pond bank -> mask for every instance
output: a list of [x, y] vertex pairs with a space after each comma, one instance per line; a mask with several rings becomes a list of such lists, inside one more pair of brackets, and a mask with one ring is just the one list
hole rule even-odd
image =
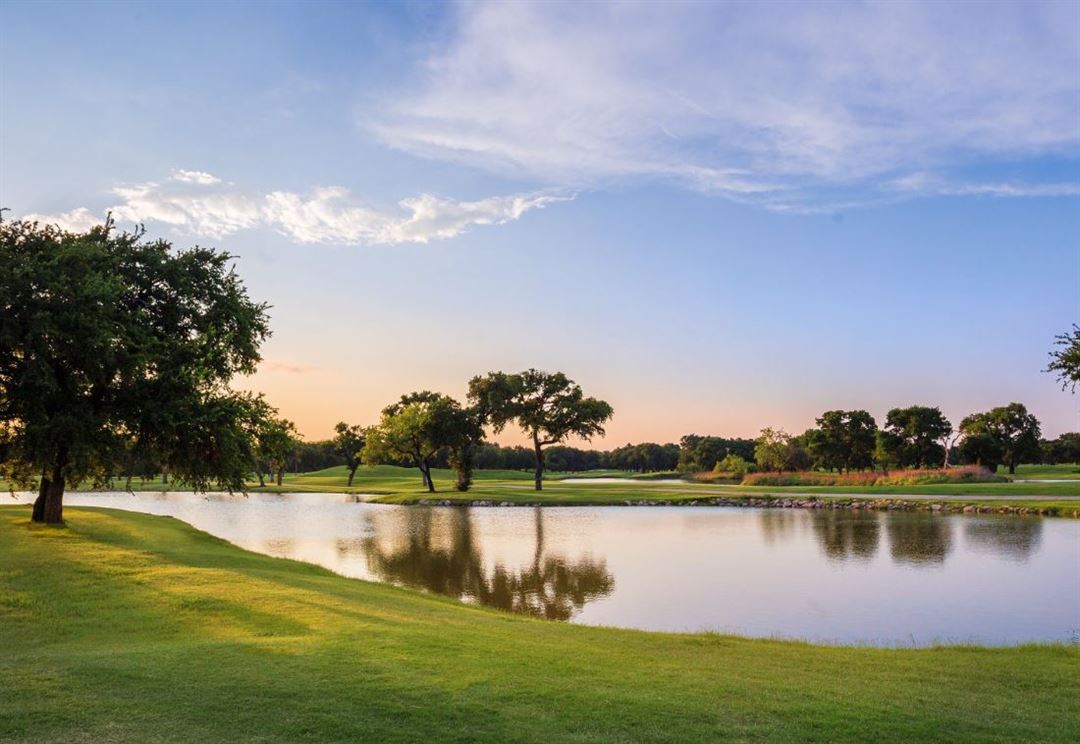
[[862, 499], [809, 497], [803, 498], [779, 497], [710, 497], [661, 499], [653, 498], [576, 501], [572, 499], [545, 500], [542, 496], [534, 500], [523, 500], [422, 498], [396, 499], [394, 503], [405, 505], [493, 507], [534, 506], [707, 506], [792, 509], [836, 509], [890, 511], [921, 511], [959, 514], [999, 514], [1029, 516], [1051, 516], [1080, 518], [1080, 503], [1047, 505], [1037, 502], [1025, 505], [1009, 503], [1003, 504], [885, 498]]

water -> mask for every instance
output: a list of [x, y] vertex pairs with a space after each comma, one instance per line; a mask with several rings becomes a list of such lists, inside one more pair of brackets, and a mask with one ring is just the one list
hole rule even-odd
[[1080, 637], [1080, 520], [917, 513], [691, 507], [596, 507], [514, 508], [406, 507], [367, 504], [340, 494], [253, 494], [248, 497], [171, 492], [135, 494], [68, 494], [66, 504], [107, 506], [175, 517], [255, 552], [317, 563], [346, 576], [413, 587], [513, 611], [573, 622], [669, 631], [715, 631], [831, 642], [923, 646], [934, 642], [1004, 644], [1032, 641], [1070, 641]]

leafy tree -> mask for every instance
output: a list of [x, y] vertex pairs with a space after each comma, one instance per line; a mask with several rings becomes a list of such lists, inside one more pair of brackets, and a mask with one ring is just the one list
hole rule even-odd
[[1080, 433], [1072, 432], [1063, 434], [1054, 440], [1044, 440], [1040, 442], [1041, 460], [1047, 464], [1058, 464], [1067, 463], [1080, 464]]
[[[261, 422], [257, 430], [257, 451], [260, 464], [265, 463], [267, 469], [275, 478], [277, 486], [281, 486], [288, 459], [291, 455], [297, 443], [297, 433], [293, 422], [276, 416], [276, 411]], [[265, 485], [262, 474], [260, 469], [259, 473], [260, 485]]]
[[1080, 382], [1080, 326], [1073, 324], [1071, 332], [1055, 336], [1055, 345], [1063, 347], [1050, 353], [1051, 360], [1046, 371], [1055, 374], [1062, 385], [1062, 389], [1070, 389], [1073, 393]]
[[727, 438], [712, 436], [686, 435], [680, 439], [679, 460], [677, 466], [680, 471], [696, 472], [713, 471], [717, 462], [729, 454], [735, 454], [748, 461], [753, 461], [754, 455], [755, 441], [751, 439]]
[[815, 464], [820, 467], [841, 471], [859, 470], [873, 466], [877, 428], [874, 418], [864, 410], [845, 411], [833, 410], [824, 412], [816, 421], [818, 428], [808, 431], [804, 436], [806, 446]]
[[435, 491], [431, 472], [433, 459], [440, 450], [447, 448], [458, 451], [459, 487], [463, 482], [466, 488], [471, 469], [472, 448], [479, 439], [476, 432], [481, 432], [479, 414], [473, 411], [466, 413], [456, 401], [448, 396], [427, 391], [403, 395], [399, 401], [383, 409], [379, 424], [368, 430], [362, 457], [367, 465], [406, 460], [413, 462], [421, 472], [424, 486], [431, 492]]
[[342, 421], [335, 425], [335, 436], [333, 440], [334, 451], [344, 459], [349, 472], [347, 486], [352, 487], [355, 473], [361, 463], [361, 452], [365, 445], [365, 429], [358, 425], [351, 426]]
[[782, 472], [793, 464], [793, 453], [796, 447], [792, 442], [792, 437], [781, 429], [764, 428], [756, 440], [755, 459], [760, 470]]
[[945, 463], [947, 449], [938, 441], [948, 437], [952, 430], [952, 425], [944, 416], [939, 408], [915, 405], [905, 408], [894, 408], [887, 413], [884, 429], [887, 435], [879, 439], [876, 452], [879, 462], [887, 461], [896, 467], [914, 467], [923, 468]]
[[965, 462], [982, 464], [994, 471], [999, 464], [1007, 466], [1010, 474], [1015, 474], [1016, 465], [1028, 460], [1033, 461], [1039, 457], [1040, 424], [1036, 417], [1028, 412], [1025, 406], [1014, 402], [1006, 406], [998, 407], [984, 413], [973, 414], [962, 420], [960, 428], [963, 438], [960, 447], [961, 457]]
[[240, 490], [251, 465], [255, 398], [227, 388], [234, 375], [252, 373], [259, 358], [258, 347], [268, 334], [266, 306], [252, 302], [230, 263], [231, 255], [202, 247], [176, 252], [166, 240], [144, 241], [142, 232], [117, 232], [111, 220], [84, 233], [67, 232], [53, 226], [17, 221], [0, 224], [0, 438], [4, 443], [4, 473], [22, 486], [41, 476], [32, 519], [54, 524], [63, 521], [62, 499], [66, 486], [87, 480], [102, 484], [126, 463], [154, 461], [180, 483]]
[[545, 464], [543, 447], [564, 441], [570, 436], [578, 436], [588, 440], [594, 436], [604, 434], [603, 426], [613, 415], [613, 408], [604, 401], [584, 396], [580, 387], [561, 372], [549, 373], [533, 369], [515, 374], [494, 372], [482, 377], [474, 377], [469, 384], [469, 399], [485, 419], [490, 421], [497, 433], [503, 430], [509, 422], [516, 422], [532, 440], [535, 460], [535, 490], [541, 490]]
[[455, 402], [445, 413], [444, 431], [445, 435], [444, 445], [448, 454], [448, 464], [455, 470], [457, 491], [466, 491], [471, 487], [476, 451], [483, 441], [483, 426], [484, 418], [480, 411], [471, 407], [461, 407]]

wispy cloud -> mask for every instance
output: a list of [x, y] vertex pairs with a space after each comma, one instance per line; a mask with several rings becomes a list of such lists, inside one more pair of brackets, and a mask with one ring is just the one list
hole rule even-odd
[[287, 360], [279, 359], [264, 359], [258, 366], [261, 371], [280, 373], [292, 375], [298, 375], [309, 374], [318, 371], [318, 367], [306, 364], [292, 362]]
[[[864, 192], [891, 191], [888, 183], [925, 168], [950, 173], [973, 163], [1080, 151], [1080, 20], [1076, 4], [1063, 2], [971, 3], [518, 3], [466, 3], [458, 6], [456, 34], [421, 67], [414, 82], [364, 124], [388, 145], [423, 156], [454, 160], [570, 186], [589, 186], [626, 178], [661, 178], [781, 209], [829, 199], [818, 192], [856, 186]], [[1070, 194], [1075, 185], [993, 190], [997, 195]], [[934, 193], [992, 193], [976, 189]]]
[[108, 210], [118, 222], [164, 224], [193, 235], [218, 238], [244, 230], [269, 227], [300, 243], [322, 243], [382, 245], [421, 243], [455, 237], [475, 225], [495, 225], [517, 220], [527, 211], [574, 198], [570, 195], [544, 192], [491, 197], [475, 201], [462, 201], [426, 194], [400, 200], [397, 210], [378, 209], [361, 203], [349, 190], [342, 187], [319, 187], [306, 194], [282, 191], [256, 196], [242, 194], [207, 172], [177, 171], [166, 182], [151, 181], [112, 189], [122, 201], [96, 216], [86, 207], [55, 215], [29, 214], [26, 218], [56, 224], [71, 230], [83, 230], [101, 222]]
[[221, 179], [205, 171], [189, 170], [180, 169], [173, 172], [172, 179], [177, 181], [205, 185], [212, 185], [220, 183]]

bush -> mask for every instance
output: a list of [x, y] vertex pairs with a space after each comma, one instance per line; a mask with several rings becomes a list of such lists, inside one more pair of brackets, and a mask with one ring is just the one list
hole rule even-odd
[[717, 474], [724, 474], [728, 477], [734, 479], [742, 480], [750, 470], [750, 464], [743, 458], [734, 454], [728, 454], [723, 459], [718, 461], [715, 466], [713, 472]]

